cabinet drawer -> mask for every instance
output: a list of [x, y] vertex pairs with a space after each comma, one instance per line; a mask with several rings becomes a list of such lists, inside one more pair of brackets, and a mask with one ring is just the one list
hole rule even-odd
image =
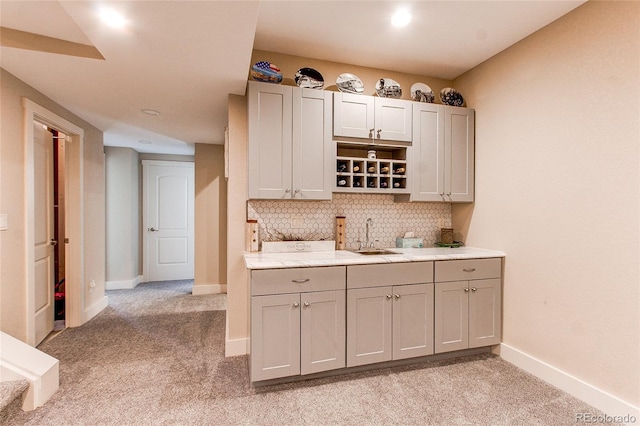
[[440, 261], [435, 261], [435, 282], [471, 280], [493, 278], [500, 278], [502, 269], [501, 262], [501, 258], [490, 258], [488, 259], [474, 259], [462, 260]]
[[340, 290], [346, 288], [346, 272], [344, 266], [300, 268], [283, 269], [251, 270], [251, 296], [314, 291], [333, 290]]
[[361, 265], [347, 266], [347, 284], [348, 288], [360, 288], [407, 284], [412, 284], [429, 283], [433, 282], [433, 262], [412, 262], [408, 263], [381, 264]]

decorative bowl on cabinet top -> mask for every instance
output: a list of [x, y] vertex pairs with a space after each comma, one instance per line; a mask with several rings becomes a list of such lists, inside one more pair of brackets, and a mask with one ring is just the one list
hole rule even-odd
[[316, 70], [312, 68], [305, 67], [298, 70], [296, 73], [294, 78], [297, 85], [302, 88], [322, 89], [324, 84], [324, 80], [322, 75]]
[[402, 90], [399, 84], [395, 80], [388, 78], [382, 78], [377, 81], [375, 86], [376, 92], [380, 97], [395, 98], [400, 98], [402, 95]]
[[340, 92], [355, 94], [364, 94], [364, 85], [362, 81], [358, 77], [353, 74], [348, 73], [340, 74], [336, 80], [336, 86]]
[[429, 86], [423, 83], [416, 83], [411, 86], [411, 99], [418, 102], [433, 103], [435, 98], [433, 91]]
[[440, 98], [442, 103], [446, 105], [460, 107], [464, 105], [464, 99], [458, 91], [453, 88], [445, 87], [440, 92]]
[[276, 65], [271, 63], [267, 61], [259, 61], [252, 66], [251, 73], [252, 78], [257, 81], [275, 83], [281, 83], [283, 77], [280, 69]]

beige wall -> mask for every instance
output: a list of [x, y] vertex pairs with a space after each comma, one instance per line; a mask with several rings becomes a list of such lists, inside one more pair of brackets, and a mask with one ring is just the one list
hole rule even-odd
[[141, 206], [139, 186], [139, 177], [141, 170], [138, 152], [131, 148], [121, 147], [105, 147], [106, 205], [106, 279], [107, 283], [115, 281], [128, 281], [135, 280], [141, 274], [140, 245], [140, 226]]
[[[343, 73], [352, 73], [359, 77], [364, 84], [365, 94], [370, 95], [375, 95], [375, 84], [381, 78], [391, 78], [397, 81], [402, 89], [402, 99], [410, 100], [410, 89], [413, 84], [419, 82], [427, 84], [434, 92], [436, 99], [435, 103], [440, 103], [439, 92], [442, 88], [451, 86], [451, 81], [423, 75], [417, 75], [339, 63], [264, 51], [254, 50], [252, 54], [251, 64], [261, 61], [268, 61], [278, 66], [283, 74], [283, 84], [295, 86], [294, 76], [298, 69], [305, 67], [312, 67], [321, 73], [325, 81], [324, 90], [338, 91], [335, 83], [338, 76]], [[250, 73], [247, 78], [251, 80]]]
[[[25, 170], [22, 97], [26, 97], [84, 130], [83, 172], [84, 198], [84, 289], [83, 293], [85, 312], [102, 302], [104, 298], [105, 264], [105, 207], [103, 139], [102, 132], [60, 106], [36, 90], [2, 69], [0, 79], [1, 88], [0, 169], [0, 213], [8, 214], [9, 226], [8, 231], [0, 231], [0, 255], [2, 262], [0, 273], [0, 330], [26, 342], [27, 334], [26, 272], [24, 261], [26, 248], [24, 237], [26, 229], [25, 204], [27, 189], [24, 185]], [[88, 283], [95, 279], [96, 288], [88, 289]]]
[[[227, 240], [227, 198], [226, 183], [224, 173], [224, 147], [220, 145], [195, 144], [195, 265], [194, 294], [200, 293], [196, 287], [209, 286], [205, 288], [215, 291], [224, 290], [227, 279], [227, 254], [226, 250]], [[212, 292], [208, 289], [203, 292]]]
[[245, 96], [229, 95], [229, 159], [227, 241], [227, 307], [226, 354], [242, 354], [248, 337], [248, 313], [249, 297], [247, 281], [247, 274], [243, 258], [245, 235], [247, 189], [247, 109]]
[[640, 2], [589, 2], [457, 79], [454, 83], [476, 110], [476, 201], [474, 205], [453, 205], [454, 228], [463, 231], [466, 244], [506, 251], [503, 342], [634, 405], [640, 406], [639, 180], [640, 56]]

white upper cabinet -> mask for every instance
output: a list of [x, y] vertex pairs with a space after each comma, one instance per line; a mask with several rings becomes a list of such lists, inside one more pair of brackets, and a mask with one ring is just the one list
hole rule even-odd
[[408, 142], [412, 142], [412, 102], [403, 100], [337, 92], [334, 96], [334, 122], [333, 132], [335, 136]]
[[458, 202], [472, 202], [474, 198], [474, 110], [466, 108], [445, 107], [445, 166], [444, 193], [445, 201]]
[[248, 99], [248, 189], [250, 199], [299, 199], [318, 200], [331, 199], [333, 173], [331, 168], [335, 154], [333, 150], [331, 130], [332, 115], [331, 92], [265, 83], [249, 82]]
[[426, 103], [413, 103], [413, 143], [407, 155], [411, 160], [412, 183], [409, 201], [471, 202], [474, 198], [474, 110]]

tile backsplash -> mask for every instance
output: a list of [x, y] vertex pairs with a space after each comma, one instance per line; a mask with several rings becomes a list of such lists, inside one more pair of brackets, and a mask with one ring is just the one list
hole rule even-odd
[[377, 240], [376, 247], [395, 247], [395, 239], [409, 231], [413, 231], [416, 237], [423, 237], [425, 247], [433, 245], [440, 238], [440, 227], [451, 227], [451, 203], [395, 203], [393, 195], [377, 194], [334, 194], [332, 201], [251, 200], [247, 202], [247, 218], [258, 220], [260, 236], [260, 241], [277, 239], [283, 234], [289, 239], [317, 240], [322, 239], [335, 239], [335, 216], [346, 216], [346, 243], [348, 249], [357, 248], [357, 240], [365, 241], [365, 223], [368, 217], [372, 219], [373, 225], [370, 231], [370, 237]]

